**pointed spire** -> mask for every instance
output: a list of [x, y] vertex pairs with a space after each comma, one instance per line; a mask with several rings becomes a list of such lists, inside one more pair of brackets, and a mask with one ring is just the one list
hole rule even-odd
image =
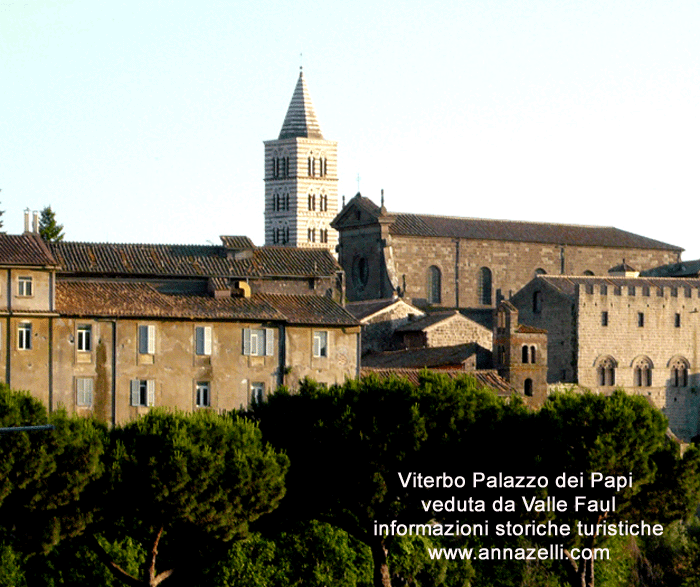
[[300, 74], [278, 139], [284, 139], [299, 137], [306, 138], [324, 139], [310, 98], [303, 72], [300, 67]]

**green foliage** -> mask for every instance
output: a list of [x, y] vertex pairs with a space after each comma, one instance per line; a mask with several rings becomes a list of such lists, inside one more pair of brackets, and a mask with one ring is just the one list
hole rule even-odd
[[4, 542], [0, 542], [0, 587], [26, 587], [25, 575], [22, 564], [21, 556], [12, 548], [11, 544]]
[[274, 541], [263, 538], [260, 534], [252, 533], [244, 540], [238, 541], [233, 543], [226, 556], [206, 574], [206, 584], [215, 587], [236, 587], [243, 585], [250, 587], [270, 587], [280, 585], [285, 574], [278, 569], [276, 547]]
[[13, 432], [0, 436], [0, 521], [4, 529], [12, 534], [15, 547], [27, 554], [48, 551], [61, 540], [81, 533], [91, 519], [90, 507], [81, 501], [88, 496], [87, 488], [101, 476], [105, 428], [91, 420], [67, 416], [62, 410], [48, 416], [43, 405], [27, 393], [11, 391], [6, 385], [0, 385], [0, 426], [7, 427], [54, 424], [55, 430], [38, 432]]
[[[425, 373], [419, 386], [414, 386], [405, 380], [368, 378], [348, 381], [343, 385], [326, 389], [308, 380], [303, 382], [295, 395], [284, 390], [272, 395], [266, 403], [255, 408], [254, 415], [260, 422], [266, 438], [289, 454], [292, 464], [288, 481], [288, 494], [278, 514], [288, 520], [315, 519], [327, 521], [344, 530], [370, 547], [374, 560], [375, 584], [387, 583], [391, 561], [387, 557], [389, 546], [382, 536], [373, 536], [373, 520], [413, 523], [427, 522], [433, 517], [420, 506], [420, 493], [400, 482], [398, 473], [453, 470], [459, 449], [482, 434], [494, 434], [499, 419], [511, 410], [503, 401], [468, 377], [456, 380]], [[478, 458], [471, 449], [467, 454]], [[489, 451], [483, 450], [479, 458]]]
[[[46, 555], [35, 557], [25, 571], [30, 585], [40, 585], [44, 587], [82, 587], [88, 585], [98, 585], [102, 587], [123, 587], [123, 583], [119, 580], [103, 565], [93, 550], [86, 545], [86, 540], [77, 539], [72, 541], [63, 542]], [[97, 539], [104, 549], [113, 556], [120, 567], [133, 574], [137, 574], [145, 561], [145, 553], [141, 547], [132, 540], [128, 538], [118, 543], [110, 543], [98, 535]]]
[[[119, 576], [138, 585], [155, 572], [156, 560], [170, 572], [184, 562], [191, 565], [218, 542], [227, 542], [246, 535], [249, 523], [277, 506], [285, 492], [284, 478], [288, 465], [287, 457], [264, 445], [257, 425], [238, 418], [224, 418], [206, 410], [189, 414], [154, 409], [145, 416], [113, 430], [107, 464], [109, 485], [105, 487], [102, 532], [111, 541], [134, 538], [148, 555], [138, 578], [125, 572]], [[114, 557], [95, 545], [103, 561], [111, 565]]]
[[289, 530], [275, 533], [270, 538], [252, 532], [247, 539], [233, 543], [225, 558], [221, 561], [206, 575], [205, 584], [215, 587], [234, 587], [241, 585], [256, 587], [323, 587], [329, 585], [336, 587], [369, 587], [371, 583], [371, 557], [366, 548], [355, 541], [346, 533], [325, 523], [312, 521], [298, 524]]
[[64, 238], [63, 229], [63, 225], [57, 223], [55, 214], [50, 205], [42, 209], [40, 213], [39, 224], [39, 233], [44, 240], [48, 242], [61, 242]]

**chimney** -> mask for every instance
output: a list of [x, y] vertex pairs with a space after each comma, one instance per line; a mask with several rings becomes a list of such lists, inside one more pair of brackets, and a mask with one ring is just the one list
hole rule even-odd
[[33, 232], [37, 234], [39, 233], [39, 212], [37, 211], [33, 211]]
[[24, 232], [26, 233], [30, 232], [30, 223], [29, 219], [30, 211], [27, 207], [24, 211]]

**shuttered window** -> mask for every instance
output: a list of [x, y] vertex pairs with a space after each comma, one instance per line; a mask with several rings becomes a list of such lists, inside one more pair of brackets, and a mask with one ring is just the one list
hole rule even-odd
[[196, 343], [195, 341], [196, 353], [198, 355], [209, 356], [212, 352], [212, 330], [211, 326], [199, 326], [195, 328], [195, 335]]
[[139, 336], [139, 354], [155, 354], [155, 325], [140, 325], [138, 330]]
[[94, 380], [91, 378], [76, 378], [76, 405], [81, 406], [92, 406], [93, 402], [94, 384]]
[[131, 381], [131, 406], [155, 406], [155, 380], [142, 380], [136, 379]]
[[243, 354], [249, 356], [272, 356], [274, 353], [274, 329], [267, 328], [263, 329], [244, 328], [243, 333]]

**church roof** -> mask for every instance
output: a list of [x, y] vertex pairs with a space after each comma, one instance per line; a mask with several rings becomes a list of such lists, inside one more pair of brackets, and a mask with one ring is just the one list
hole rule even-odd
[[394, 218], [389, 230], [392, 235], [431, 237], [441, 237], [528, 242], [567, 245], [671, 250], [681, 252], [682, 248], [612, 227], [575, 225], [520, 221], [449, 217], [413, 214], [388, 214]]
[[593, 226], [524, 221], [471, 218], [392, 212], [388, 212], [367, 198], [358, 193], [345, 207], [330, 224], [341, 232], [345, 226], [349, 228], [357, 226], [359, 216], [351, 214], [350, 209], [365, 211], [362, 224], [367, 224], [369, 219], [387, 225], [390, 235], [427, 238], [431, 237], [540, 243], [559, 245], [666, 250], [681, 253], [683, 248], [608, 226]]
[[307, 85], [302, 71], [300, 71], [299, 77], [281, 130], [278, 139], [303, 138], [323, 139], [322, 132], [311, 101]]

